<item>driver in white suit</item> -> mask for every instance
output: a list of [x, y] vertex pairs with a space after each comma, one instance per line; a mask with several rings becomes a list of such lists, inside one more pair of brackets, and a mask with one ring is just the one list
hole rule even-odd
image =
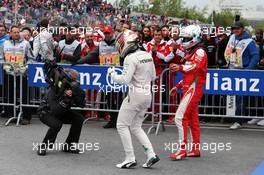
[[131, 138], [131, 132], [137, 138], [143, 147], [145, 152], [147, 156], [147, 161], [143, 164], [142, 168], [148, 168], [160, 160], [155, 153], [151, 143], [149, 139], [146, 134], [142, 128], [142, 123], [144, 119], [144, 116], [147, 110], [150, 106], [152, 100], [151, 89], [151, 81], [155, 79], [156, 75], [155, 68], [152, 56], [148, 53], [139, 49], [138, 44], [139, 41], [137, 35], [133, 32], [129, 30], [125, 30], [117, 39], [116, 44], [120, 54], [121, 58], [125, 58], [124, 61], [124, 71], [122, 75], [117, 75], [113, 67], [108, 69], [108, 72], [115, 83], [128, 85], [129, 89], [127, 97], [124, 100], [120, 109], [117, 121], [117, 129], [121, 139], [126, 155], [125, 160], [121, 163], [116, 165], [116, 167], [121, 168], [129, 168], [133, 167], [137, 165]]

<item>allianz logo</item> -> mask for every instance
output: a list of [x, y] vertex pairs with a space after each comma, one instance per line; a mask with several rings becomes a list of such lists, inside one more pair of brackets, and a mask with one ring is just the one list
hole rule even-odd
[[210, 90], [219, 91], [217, 90], [226, 91], [231, 91], [250, 92], [260, 92], [260, 79], [258, 78], [239, 78], [227, 77], [219, 76], [219, 73], [212, 73], [212, 74], [208, 72], [207, 75], [206, 80], [206, 84], [205, 88], [206, 90]]

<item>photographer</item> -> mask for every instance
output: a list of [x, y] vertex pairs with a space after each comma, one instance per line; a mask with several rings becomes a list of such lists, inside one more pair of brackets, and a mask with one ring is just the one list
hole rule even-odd
[[[61, 79], [62, 85], [57, 85], [56, 83], [56, 79], [60, 79], [57, 76], [65, 73], [72, 79], [73, 83], [77, 81], [78, 75], [79, 75], [77, 71], [71, 69], [59, 71], [57, 67], [54, 66], [49, 69], [52, 70], [45, 74], [47, 74], [47, 78], [54, 79], [55, 83], [54, 84], [48, 83], [50, 84], [47, 95], [47, 102], [42, 105], [39, 109], [40, 116], [40, 120], [49, 127], [46, 135], [41, 145], [39, 145], [37, 154], [42, 156], [46, 155], [46, 150], [53, 147], [53, 143], [55, 142], [57, 135], [61, 128], [63, 124], [71, 124], [70, 132], [64, 144], [63, 143], [62, 151], [77, 154], [80, 152], [77, 148], [77, 144], [78, 144], [84, 118], [78, 113], [71, 110], [71, 106], [76, 103], [78, 96], [82, 96], [84, 94], [80, 93], [76, 95], [74, 88], [69, 88], [59, 89], [63, 92], [61, 96], [58, 92], [58, 88], [63, 88], [64, 79]], [[55, 70], [53, 73], [53, 69]]]

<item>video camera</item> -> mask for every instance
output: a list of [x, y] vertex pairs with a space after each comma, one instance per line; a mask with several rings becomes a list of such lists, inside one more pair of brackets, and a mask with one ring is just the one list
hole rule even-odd
[[[70, 75], [60, 66], [55, 61], [47, 60], [46, 60], [43, 68], [44, 72], [46, 75], [45, 80], [48, 84], [54, 88], [55, 88], [55, 92], [57, 96], [60, 100], [64, 101], [72, 102], [75, 106], [83, 108], [85, 105], [85, 92], [81, 89], [80, 84], [78, 81], [72, 79]], [[66, 98], [65, 91], [70, 89], [71, 91], [72, 89], [72, 95], [71, 99], [64, 99]]]

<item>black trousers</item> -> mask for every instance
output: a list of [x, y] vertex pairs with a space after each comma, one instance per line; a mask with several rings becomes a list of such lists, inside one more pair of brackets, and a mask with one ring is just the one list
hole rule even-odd
[[[236, 96], [236, 108], [235, 115], [239, 116], [243, 116], [247, 115], [246, 112], [246, 97], [244, 96]], [[241, 125], [247, 121], [247, 119], [243, 118], [237, 118], [235, 121], [239, 123]]]
[[40, 120], [49, 127], [49, 128], [43, 141], [43, 143], [47, 143], [46, 144], [50, 143], [54, 143], [56, 139], [58, 132], [60, 131], [63, 124], [71, 124], [71, 127], [67, 138], [65, 142], [66, 143], [70, 144], [73, 143], [78, 143], [79, 141], [80, 136], [83, 123], [84, 119], [81, 114], [78, 113], [70, 110], [66, 112], [68, 113], [62, 113], [62, 115], [58, 116], [53, 115], [52, 113], [48, 113], [45, 115], [40, 117]]

